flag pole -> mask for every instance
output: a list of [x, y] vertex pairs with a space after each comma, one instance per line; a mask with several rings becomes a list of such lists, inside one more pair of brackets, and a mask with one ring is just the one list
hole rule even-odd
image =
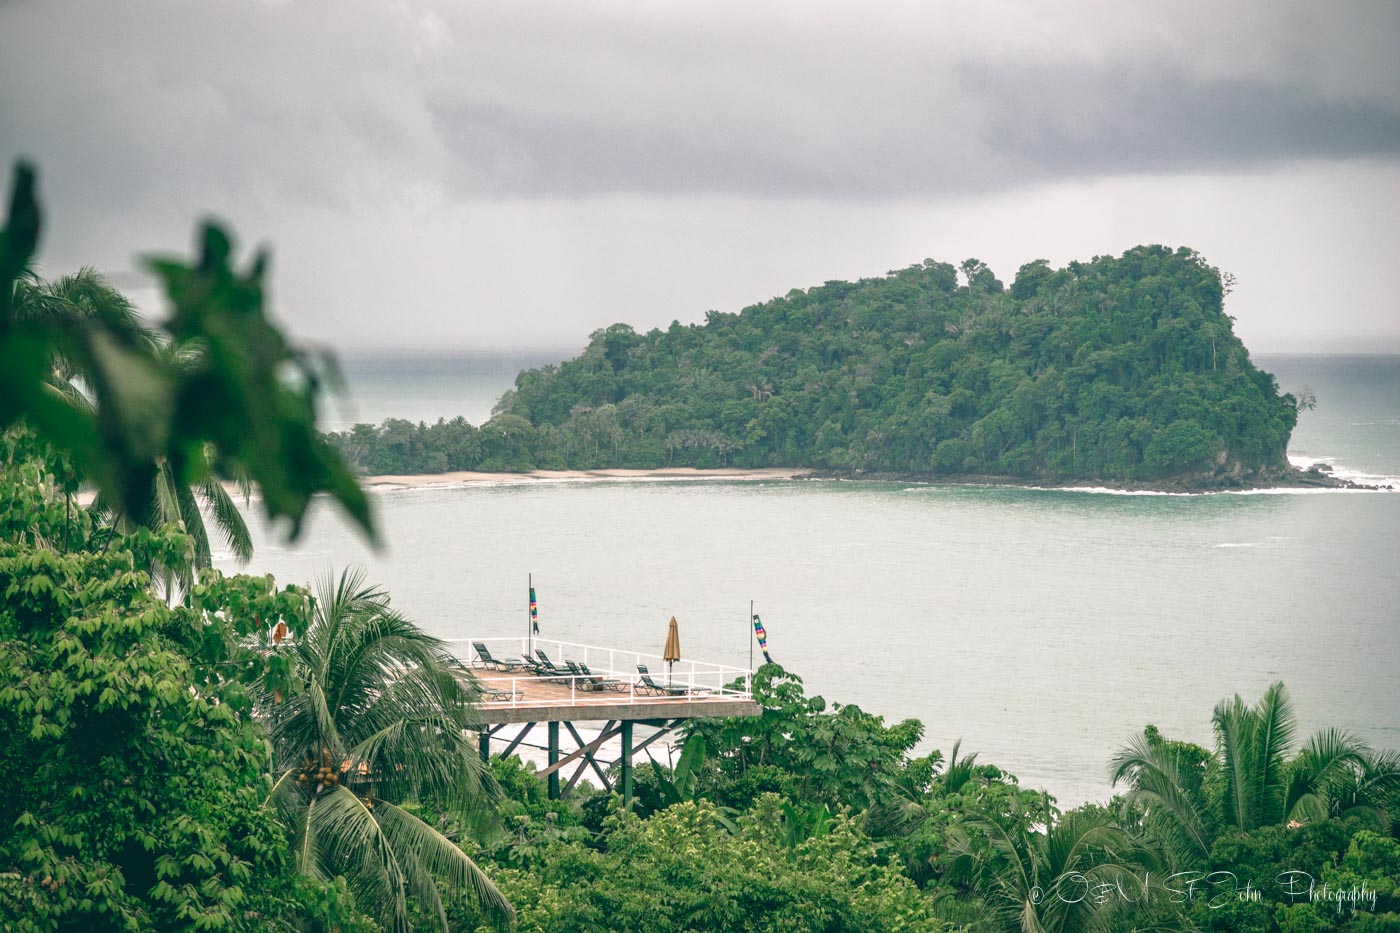
[[527, 599], [527, 642], [528, 646], [527, 657], [533, 658], [533, 617], [530, 604], [533, 597], [533, 590], [532, 573], [527, 573], [527, 583], [529, 592], [531, 599]]
[[753, 664], [753, 649], [755, 638], [752, 627], [752, 621], [754, 613], [754, 603], [751, 599], [749, 617], [746, 624], [746, 631], [749, 653], [749, 657], [748, 668], [751, 673], [754, 669]]

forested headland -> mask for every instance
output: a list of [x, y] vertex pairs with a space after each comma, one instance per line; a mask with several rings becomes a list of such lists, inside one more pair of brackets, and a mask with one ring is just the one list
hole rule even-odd
[[971, 475], [1043, 482], [1176, 483], [1207, 487], [1278, 481], [1289, 472], [1285, 449], [1297, 418], [1297, 402], [1252, 362], [1223, 307], [1230, 280], [1191, 249], [1143, 246], [1054, 270], [1045, 260], [1025, 264], [1007, 289], [985, 264], [971, 258], [957, 266], [932, 260], [858, 282], [832, 281], [732, 313], [708, 312], [704, 323], [638, 332], [624, 323], [597, 330], [578, 358], [522, 372], [480, 428], [459, 419], [428, 425], [395, 420], [331, 436], [355, 468], [369, 474], [554, 469], [697, 467], [797, 467], [840, 473], [957, 478]]

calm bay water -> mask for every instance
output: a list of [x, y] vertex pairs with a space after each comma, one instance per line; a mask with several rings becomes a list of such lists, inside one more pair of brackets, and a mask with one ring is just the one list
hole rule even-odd
[[[670, 615], [678, 617], [686, 656], [741, 665], [749, 658], [748, 600], [764, 617], [774, 658], [805, 678], [810, 691], [897, 719], [914, 717], [926, 724], [925, 747], [949, 748], [954, 739], [1069, 804], [1107, 797], [1106, 760], [1123, 739], [1151, 721], [1173, 735], [1209, 743], [1209, 714], [1217, 699], [1239, 691], [1251, 702], [1276, 678], [1291, 687], [1304, 736], [1321, 725], [1344, 725], [1378, 745], [1400, 748], [1400, 493], [1302, 492], [1181, 496], [823, 481], [578, 483], [389, 489], [374, 493], [388, 546], [372, 554], [327, 507], [314, 514], [302, 542], [288, 547], [262, 532], [251, 569], [293, 583], [357, 562], [427, 629], [445, 637], [524, 634], [526, 574], [535, 574], [544, 637], [660, 652]], [[1311, 385], [1319, 406], [1304, 414], [1290, 454], [1370, 476], [1400, 476], [1400, 358], [1260, 357], [1287, 391]], [[404, 371], [398, 380], [410, 397], [420, 376]], [[508, 388], [510, 372], [477, 393]]]

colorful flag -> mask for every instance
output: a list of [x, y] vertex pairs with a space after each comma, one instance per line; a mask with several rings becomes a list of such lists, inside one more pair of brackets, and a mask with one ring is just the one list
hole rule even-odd
[[766, 663], [774, 663], [768, 651], [766, 637], [766, 632], [758, 614], [756, 612], [752, 617], [757, 641]]
[[529, 592], [529, 612], [532, 629], [533, 634], [539, 634], [538, 609], [536, 594], [534, 587], [530, 585]]

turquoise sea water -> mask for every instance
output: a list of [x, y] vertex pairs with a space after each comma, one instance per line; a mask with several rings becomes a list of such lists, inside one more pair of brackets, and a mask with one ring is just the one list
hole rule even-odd
[[[392, 488], [374, 493], [388, 546], [373, 554], [326, 508], [316, 513], [302, 542], [290, 547], [262, 533], [251, 569], [299, 582], [348, 563], [362, 563], [423, 626], [444, 637], [523, 634], [526, 574], [534, 573], [545, 637], [660, 652], [670, 615], [678, 617], [686, 656], [733, 664], [747, 663], [749, 599], [764, 617], [774, 658], [804, 677], [811, 691], [897, 719], [916, 717], [926, 725], [925, 747], [949, 748], [954, 739], [1069, 804], [1108, 797], [1106, 760], [1121, 740], [1151, 721], [1173, 735], [1207, 743], [1214, 702], [1237, 691], [1252, 701], [1276, 678], [1292, 690], [1304, 736], [1321, 725], [1344, 725], [1380, 746], [1400, 745], [1400, 494], [1317, 491], [1186, 496], [852, 482], [649, 482]], [[1304, 414], [1290, 452], [1301, 461], [1325, 459], [1340, 473], [1400, 478], [1400, 358], [1260, 357], [1286, 391], [1312, 386], [1318, 408]], [[489, 396], [509, 386], [510, 372], [490, 387], [482, 375], [472, 391]], [[387, 380], [422, 396], [416, 371]]]

